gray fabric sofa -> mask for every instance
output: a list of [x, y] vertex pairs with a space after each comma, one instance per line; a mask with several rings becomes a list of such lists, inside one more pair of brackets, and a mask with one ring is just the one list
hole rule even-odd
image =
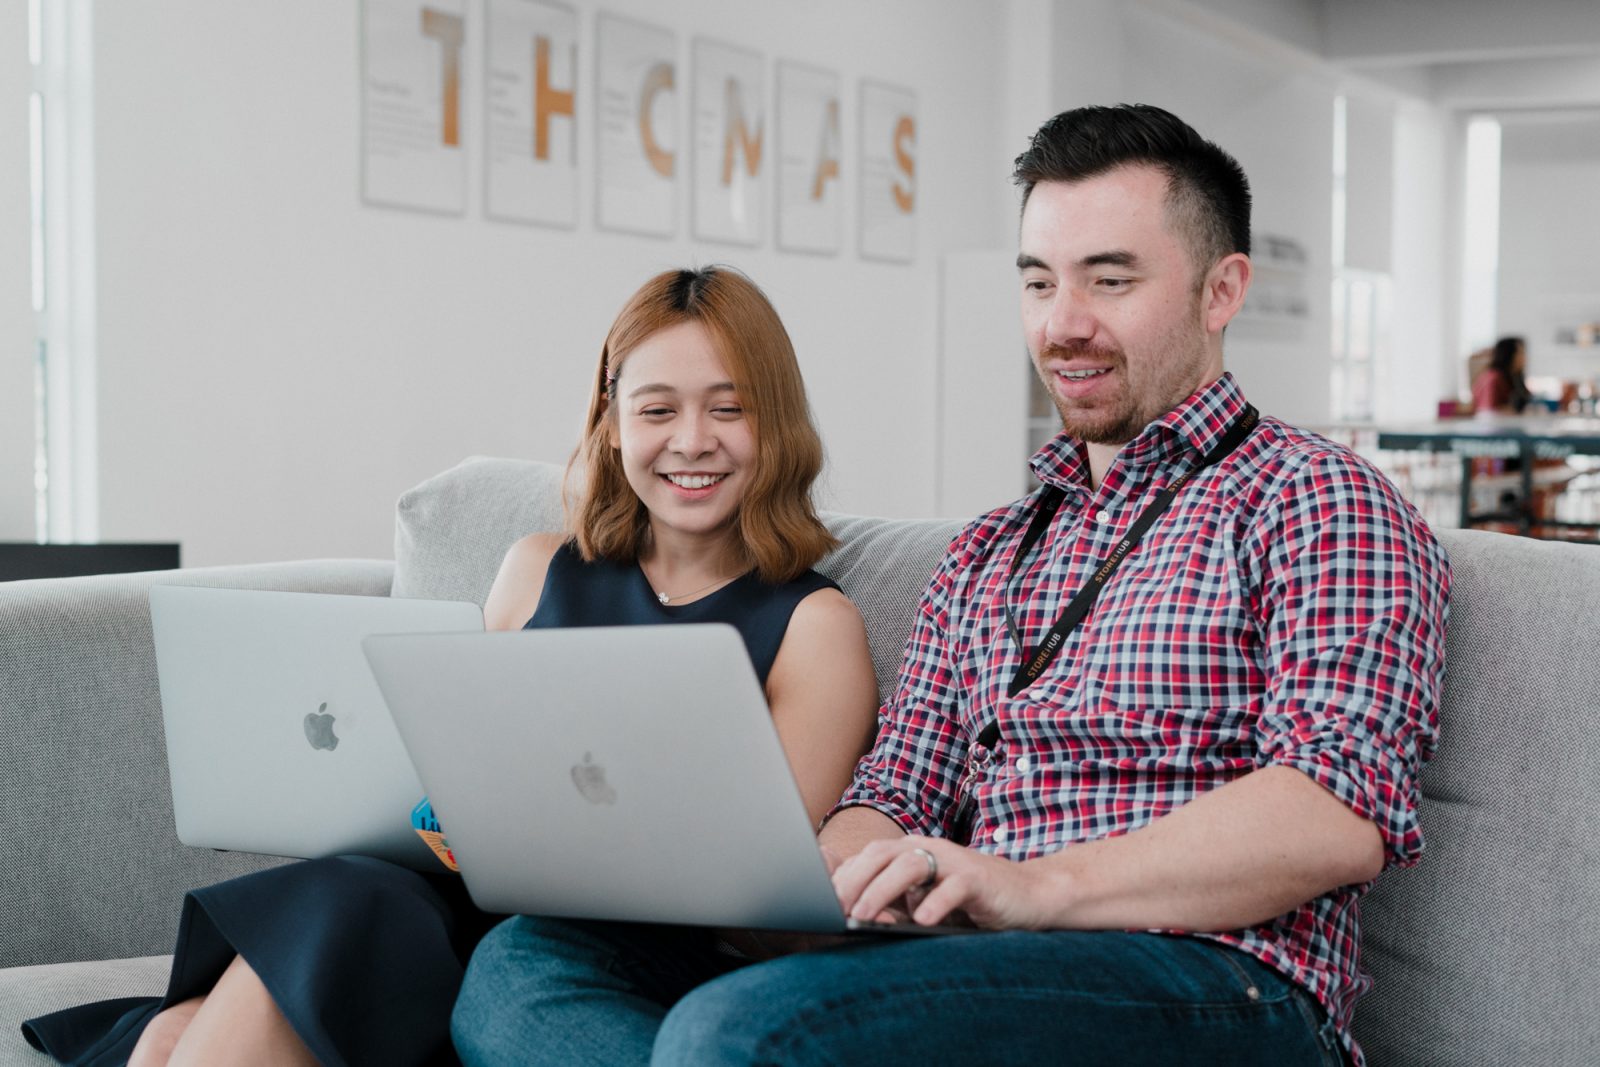
[[[1387, 875], [1363, 904], [1364, 964], [1377, 981], [1357, 1012], [1357, 1034], [1376, 1065], [1600, 1064], [1600, 671], [1600, 548], [1535, 542], [1487, 533], [1445, 531], [1454, 571], [1441, 749], [1424, 777], [1426, 852], [1421, 866]], [[7, 825], [0, 860], [0, 1065], [44, 1063], [20, 1038], [20, 1019], [83, 1000], [161, 992], [182, 891], [283, 860], [186, 848], [173, 835], [147, 600], [150, 585], [164, 583], [483, 601], [503, 551], [518, 535], [559, 526], [559, 469], [544, 463], [478, 458], [428, 480], [399, 500], [395, 561], [314, 561], [0, 584], [0, 809]], [[828, 520], [845, 545], [823, 564], [866, 615], [881, 690], [892, 684], [920, 589], [960, 522], [886, 520], [833, 514]]]

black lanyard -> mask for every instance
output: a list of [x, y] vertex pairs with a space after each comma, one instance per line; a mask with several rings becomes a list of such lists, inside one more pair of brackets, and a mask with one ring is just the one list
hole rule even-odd
[[[1159, 517], [1167, 509], [1188, 481], [1235, 450], [1260, 421], [1257, 410], [1248, 404], [1221, 440], [1195, 467], [1179, 475], [1157, 495], [1065, 608], [1037, 648], [1029, 655], [1022, 641], [1008, 602], [1003, 597], [1002, 604], [1011, 638], [1025, 657], [1008, 686], [1008, 696], [1013, 697], [1037, 680], [1055, 659], [1067, 637], [1086, 616], [1105, 585]], [[1053, 486], [1045, 488], [1033, 519], [1016, 550], [1007, 573], [1007, 592], [1013, 577], [1036, 546], [1064, 500], [1065, 491]], [[976, 743], [991, 748], [999, 739], [999, 719], [993, 719], [979, 733]]]

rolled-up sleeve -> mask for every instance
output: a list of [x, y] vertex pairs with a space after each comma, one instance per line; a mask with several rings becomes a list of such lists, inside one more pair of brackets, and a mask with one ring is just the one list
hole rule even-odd
[[848, 807], [868, 807], [886, 815], [909, 834], [943, 836], [953, 807], [965, 755], [966, 740], [959, 728], [957, 709], [962, 698], [950, 628], [953, 595], [971, 528], [953, 541], [920, 602], [895, 691], [879, 711], [877, 737], [872, 749], [859, 761], [851, 784], [828, 818]]
[[1418, 815], [1420, 769], [1435, 749], [1450, 575], [1447, 557], [1431, 531], [1384, 477], [1364, 465], [1352, 466], [1346, 458], [1325, 456], [1309, 460], [1280, 486], [1270, 520], [1257, 527], [1251, 545], [1259, 583], [1256, 610], [1263, 632], [1264, 666], [1269, 679], [1256, 726], [1260, 765], [1295, 767], [1378, 828], [1385, 849], [1385, 869], [1415, 863], [1424, 843]]

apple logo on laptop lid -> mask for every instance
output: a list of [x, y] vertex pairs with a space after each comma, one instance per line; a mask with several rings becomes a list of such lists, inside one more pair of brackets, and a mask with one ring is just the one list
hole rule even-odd
[[316, 712], [308, 713], [303, 720], [304, 732], [313, 750], [326, 750], [331, 751], [337, 748], [340, 739], [334, 733], [335, 716], [326, 712], [328, 702], [322, 702]]
[[571, 777], [580, 794], [592, 804], [615, 805], [617, 797], [615, 791], [606, 781], [606, 772], [604, 766], [594, 762], [591, 753], [585, 751], [582, 761], [571, 768]]

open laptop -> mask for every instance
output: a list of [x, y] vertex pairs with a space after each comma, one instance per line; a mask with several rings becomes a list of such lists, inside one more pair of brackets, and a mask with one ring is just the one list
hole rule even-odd
[[438, 861], [411, 827], [410, 812], [424, 793], [361, 651], [360, 639], [372, 633], [416, 631], [483, 631], [482, 610], [470, 603], [158, 585], [150, 590], [150, 603], [177, 837], [186, 845], [304, 858], [350, 853], [369, 855], [424, 869], [437, 869]]
[[486, 911], [597, 919], [839, 933], [860, 929], [896, 933], [953, 932], [949, 929], [855, 923], [841, 909], [743, 642], [734, 628], [721, 624], [554, 629], [510, 633], [373, 636], [362, 644], [476, 903]]

